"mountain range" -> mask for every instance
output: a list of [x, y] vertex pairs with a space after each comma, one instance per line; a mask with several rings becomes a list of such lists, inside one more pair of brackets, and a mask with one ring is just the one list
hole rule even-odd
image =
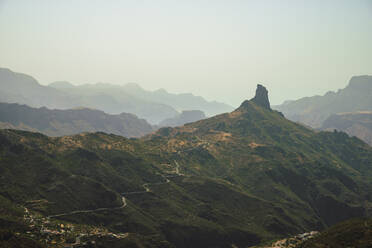
[[[335, 92], [331, 91], [322, 96], [305, 97], [294, 101], [287, 101], [281, 105], [273, 107], [284, 114], [290, 120], [302, 123], [315, 129], [328, 130], [332, 128], [347, 132], [349, 135], [356, 136], [371, 144], [371, 131], [372, 127], [371, 122], [365, 120], [369, 119], [367, 112], [372, 111], [372, 76], [356, 76], [352, 77], [349, 83], [346, 87]], [[364, 120], [360, 121], [362, 116]]]
[[181, 127], [166, 127], [139, 139], [129, 139], [111, 134], [91, 133], [52, 138], [36, 133], [13, 130], [0, 130], [0, 196], [1, 200], [0, 227], [15, 225], [15, 231], [23, 220], [23, 205], [31, 212], [54, 221], [59, 224], [103, 226], [113, 232], [127, 233], [120, 242], [135, 241], [131, 247], [245, 247], [259, 244], [266, 241], [311, 230], [321, 230], [340, 221], [355, 217], [372, 216], [372, 148], [357, 138], [349, 136], [342, 132], [317, 132], [286, 119], [281, 113], [271, 109], [265, 87], [259, 85], [254, 98], [245, 101], [234, 111], [187, 124]]
[[334, 114], [327, 118], [323, 123], [321, 129], [323, 130], [327, 130], [331, 131], [336, 129], [337, 130], [345, 132], [351, 136], [355, 136], [361, 139], [367, 143], [372, 146], [372, 111], [357, 111], [350, 113], [344, 113]]
[[214, 102], [209, 102], [200, 97], [189, 94], [174, 94], [168, 93], [164, 90], [160, 90], [152, 92], [144, 90], [136, 84], [128, 84], [123, 86], [100, 83], [75, 86], [67, 82], [58, 82], [52, 83], [48, 86], [41, 85], [32, 77], [28, 75], [14, 72], [8, 69], [0, 68], [0, 102], [25, 104], [31, 107], [46, 107], [52, 109], [70, 109], [78, 107], [83, 107], [101, 110], [109, 114], [131, 113], [145, 119], [152, 124], [157, 124], [168, 118], [172, 118], [178, 115], [179, 111], [188, 110], [200, 110], [204, 112], [208, 115], [213, 115], [232, 110], [231, 106], [222, 103]]
[[110, 133], [127, 137], [140, 137], [153, 131], [153, 127], [144, 120], [138, 118], [132, 114], [124, 113], [117, 115], [110, 115], [98, 110], [83, 108], [63, 110], [51, 110], [44, 107], [40, 108], [32, 108], [25, 105], [0, 103], [0, 128], [16, 129], [39, 132], [49, 136], [60, 136], [71, 135], [86, 132], [103, 132]]
[[66, 88], [66, 81], [64, 87], [59, 87], [60, 83], [52, 83], [49, 87], [69, 95], [72, 99], [78, 99], [78, 104], [74, 104], [77, 106], [82, 106], [95, 109], [98, 109], [110, 114], [118, 114], [123, 112], [130, 113], [137, 115], [138, 117], [146, 119], [150, 124], [156, 124], [165, 119], [175, 117], [178, 113], [174, 108], [168, 105], [139, 98], [126, 92], [122, 86], [101, 83], [93, 84], [88, 84], [80, 86], [74, 86], [70, 84], [70, 87]]

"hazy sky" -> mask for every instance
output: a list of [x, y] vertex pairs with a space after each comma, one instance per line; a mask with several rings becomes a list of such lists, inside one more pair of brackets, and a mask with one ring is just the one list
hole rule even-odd
[[252, 97], [257, 83], [261, 82], [268, 88], [272, 104], [278, 104], [284, 100], [319, 94], [344, 87], [352, 75], [372, 74], [372, 0], [270, 0], [194, 0], [131, 0], [114, 1], [72, 0], [0, 0], [0, 66], [32, 75], [43, 84], [64, 79], [75, 84], [103, 82], [123, 84], [134, 81], [146, 89], [164, 88], [171, 92], [187, 92], [237, 105], [243, 100]]

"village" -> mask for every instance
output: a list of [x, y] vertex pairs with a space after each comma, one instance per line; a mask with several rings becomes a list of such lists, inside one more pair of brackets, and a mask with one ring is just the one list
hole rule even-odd
[[86, 247], [95, 247], [96, 240], [100, 238], [107, 237], [115, 239], [123, 239], [128, 237], [129, 233], [116, 233], [110, 232], [105, 228], [74, 224], [64, 222], [43, 216], [37, 213], [32, 212], [24, 206], [24, 220], [30, 229], [26, 234], [28, 236], [33, 239], [38, 239], [42, 243], [48, 246], [69, 248]]
[[273, 242], [270, 246], [266, 246], [262, 248], [294, 248], [296, 247], [303, 242], [314, 237], [320, 233], [317, 231], [311, 231], [309, 232], [308, 232], [296, 235], [292, 237], [280, 240]]

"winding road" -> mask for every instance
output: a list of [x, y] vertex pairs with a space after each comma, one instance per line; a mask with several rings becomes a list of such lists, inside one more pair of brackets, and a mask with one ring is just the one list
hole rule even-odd
[[122, 197], [122, 205], [118, 207], [110, 208], [101, 208], [90, 210], [78, 210], [66, 213], [65, 213], [54, 215], [47, 216], [47, 218], [61, 217], [62, 216], [70, 215], [82, 213], [89, 213], [103, 211], [108, 210], [112, 210], [121, 209], [127, 206], [126, 199], [125, 197]]
[[151, 189], [148, 187], [151, 185], [157, 185], [166, 184], [170, 182], [169, 178], [171, 178], [177, 176], [185, 176], [184, 174], [180, 173], [179, 167], [180, 167], [177, 161], [175, 159], [174, 161], [176, 165], [175, 170], [173, 173], [176, 175], [172, 176], [165, 176], [161, 174], [160, 174], [165, 180], [164, 182], [150, 183], [146, 183], [141, 186], [146, 190], [140, 191], [138, 191], [126, 192], [120, 194], [123, 195], [139, 194], [151, 192]]
[[122, 205], [118, 207], [108, 208], [101, 208], [90, 210], [79, 210], [53, 215], [47, 216], [48, 219], [51, 218], [59, 217], [77, 214], [84, 213], [90, 213], [103, 211], [110, 210], [115, 210], [125, 208], [127, 205], [126, 199], [123, 195], [140, 194], [151, 192], [151, 189], [148, 187], [151, 185], [157, 185], [166, 184], [170, 182], [169, 178], [177, 176], [185, 176], [184, 174], [180, 173], [179, 167], [180, 167], [177, 161], [175, 159], [174, 161], [176, 165], [175, 171], [173, 173], [176, 175], [172, 176], [165, 176], [161, 174], [160, 175], [166, 180], [162, 182], [150, 183], [146, 183], [141, 186], [146, 190], [140, 191], [136, 191], [121, 193], [122, 197]]
[[175, 159], [174, 161], [176, 165], [175, 172], [176, 175], [181, 176], [185, 176], [185, 174], [181, 173], [180, 174], [179, 167], [180, 167], [177, 161]]

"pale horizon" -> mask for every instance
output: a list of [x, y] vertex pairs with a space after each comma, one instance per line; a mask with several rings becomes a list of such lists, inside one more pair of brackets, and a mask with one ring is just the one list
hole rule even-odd
[[0, 66], [18, 72], [30, 75], [44, 85], [57, 81], [67, 81], [73, 84], [88, 84], [100, 82], [114, 84], [136, 83], [146, 90], [164, 89], [171, 93], [189, 93], [229, 104], [236, 107], [244, 100], [253, 97], [257, 83], [263, 84], [268, 90], [272, 105], [280, 104], [286, 100], [292, 100], [307, 96], [322, 95], [345, 87], [352, 76], [372, 74], [372, 52], [371, 45], [372, 1], [353, 1], [272, 1], [186, 1], [99, 1], [44, 1], [0, 0]]

